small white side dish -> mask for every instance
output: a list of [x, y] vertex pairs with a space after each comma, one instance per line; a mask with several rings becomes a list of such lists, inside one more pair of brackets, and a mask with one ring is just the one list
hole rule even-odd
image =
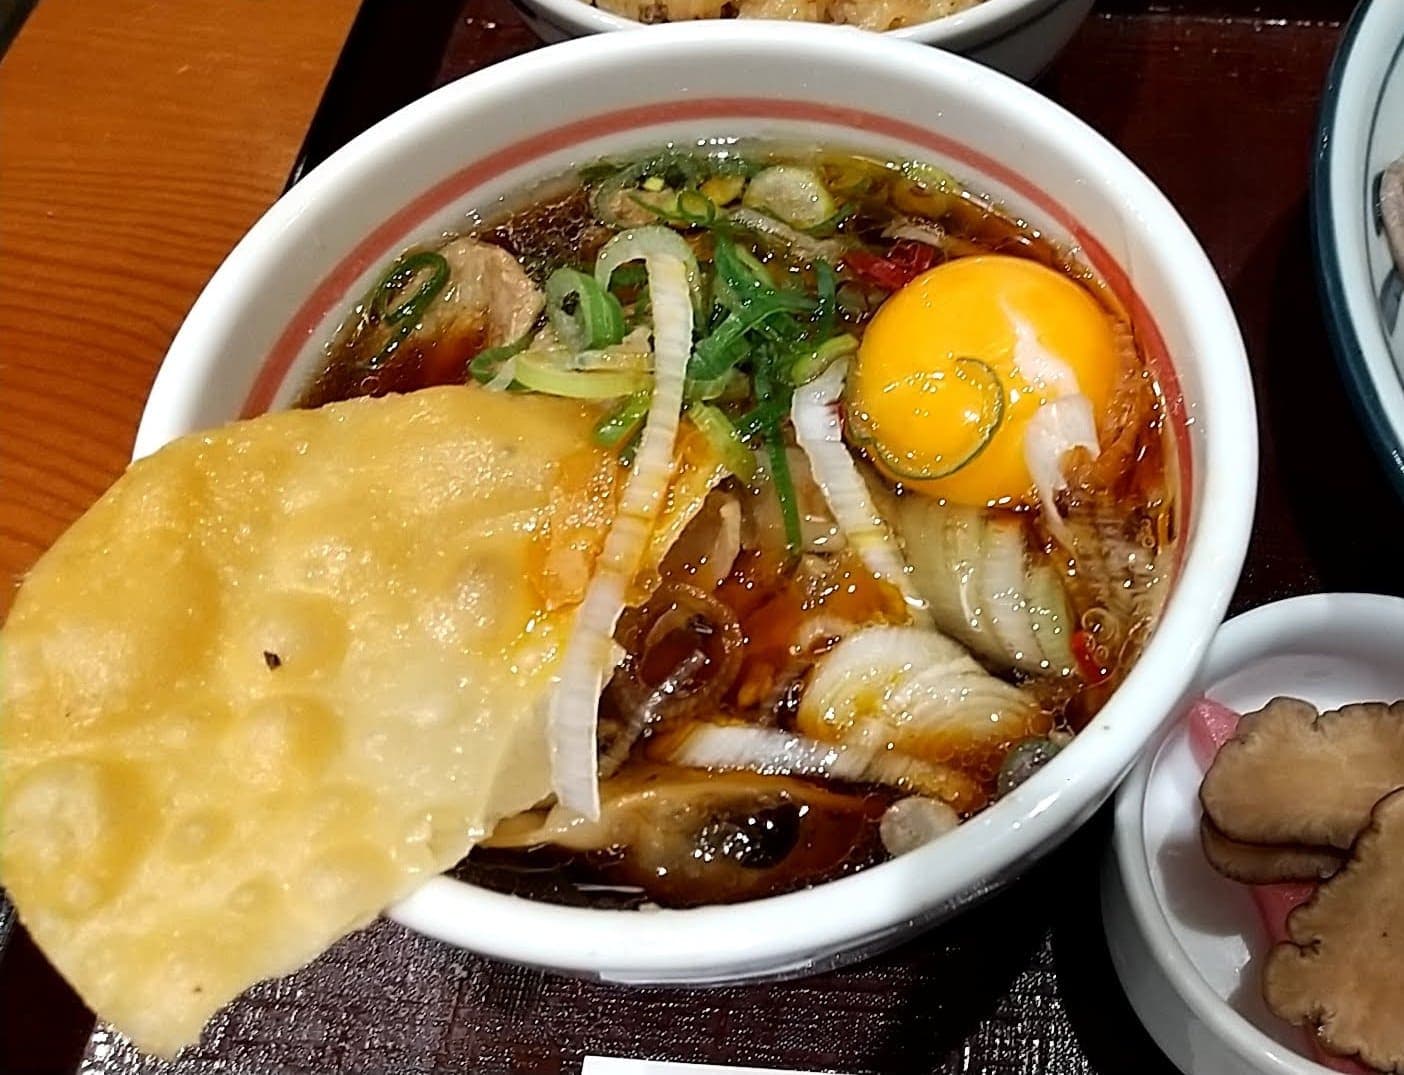
[[[1203, 771], [1192, 754], [1187, 724], [1181, 721], [1133, 771], [1117, 795], [1114, 845], [1106, 864], [1102, 895], [1105, 926], [1114, 964], [1134, 1009], [1164, 1052], [1187, 1075], [1325, 1075], [1331, 1070], [1308, 1058], [1305, 1033], [1272, 1016], [1261, 997], [1258, 971], [1269, 944], [1248, 888], [1214, 873], [1200, 850], [1198, 790]], [[1279, 694], [1299, 697], [1327, 710], [1352, 701], [1404, 699], [1404, 662], [1400, 662], [1400, 641], [1404, 636], [1404, 599], [1366, 594], [1316, 594], [1260, 607], [1228, 621], [1212, 641], [1197, 691], [1239, 712], [1251, 712]]]
[[1050, 764], [992, 807], [925, 848], [829, 884], [747, 904], [646, 912], [572, 908], [523, 900], [437, 876], [391, 912], [398, 920], [435, 937], [499, 958], [620, 981], [694, 983], [811, 972], [897, 942], [1009, 881], [1059, 844], [1104, 802], [1187, 690], [1236, 584], [1247, 544], [1256, 491], [1256, 420], [1243, 343], [1217, 273], [1176, 211], [1147, 178], [1100, 135], [1048, 100], [1000, 74], [948, 53], [851, 29], [806, 25], [774, 27], [732, 22], [657, 27], [567, 43], [504, 62], [438, 90], [377, 125], [306, 176], [250, 231], [209, 283], [174, 341], [148, 401], [135, 448], [141, 456], [181, 434], [291, 403], [349, 303], [404, 248], [499, 210], [503, 197], [601, 156], [705, 139], [763, 138], [936, 163], [1076, 251], [1127, 308], [1163, 386], [1181, 454], [1181, 562], [1160, 623], [1134, 669], [1090, 726]]
[[[1027, 82], [1033, 79], [1050, 64], [1072, 37], [1092, 8], [1092, 0], [986, 0], [970, 9], [927, 22], [886, 32], [881, 36], [909, 40], [956, 52]], [[643, 24], [596, 7], [587, 0], [512, 0], [530, 27], [546, 42], [557, 42], [572, 37], [642, 28]], [[767, 23], [756, 20], [751, 23], [765, 28], [761, 31], [783, 36], [794, 23]]]

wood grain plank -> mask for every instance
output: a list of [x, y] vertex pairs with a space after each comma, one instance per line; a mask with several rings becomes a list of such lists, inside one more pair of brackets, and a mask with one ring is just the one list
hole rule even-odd
[[45, 0], [29, 19], [0, 69], [0, 160], [4, 160], [0, 212], [0, 614], [9, 607], [15, 582], [45, 547], [122, 471], [141, 407], [164, 350], [200, 288], [236, 240], [281, 191], [355, 11], [356, 0], [305, 0], [289, 5], [257, 0], [109, 0], [99, 9], [81, 0]]
[[[36, 558], [122, 471], [151, 380], [173, 335], [197, 293], [232, 245], [282, 190], [353, 16], [357, 0], [302, 0], [287, 5], [260, 0], [106, 0], [100, 7], [84, 0], [43, 0], [0, 65], [0, 533], [0, 616], [10, 607], [15, 584]], [[0, 1071], [8, 1075], [67, 1075], [81, 1057], [92, 1019], [29, 941], [0, 895]]]

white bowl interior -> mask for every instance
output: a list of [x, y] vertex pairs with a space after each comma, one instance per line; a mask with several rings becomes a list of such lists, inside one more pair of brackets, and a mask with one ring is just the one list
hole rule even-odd
[[[1156, 953], [1160, 963], [1155, 969], [1188, 1004], [1187, 1018], [1201, 1020], [1231, 1050], [1262, 1065], [1250, 1070], [1320, 1072], [1329, 1070], [1306, 1058], [1304, 1033], [1271, 1015], [1259, 990], [1261, 962], [1270, 945], [1248, 888], [1224, 878], [1209, 866], [1199, 845], [1199, 786], [1204, 770], [1193, 755], [1187, 724], [1174, 726], [1152, 758], [1139, 765], [1118, 799], [1117, 855], [1122, 882], [1139, 913], [1141, 933], [1158, 934], [1174, 946]], [[1302, 698], [1325, 710], [1353, 701], [1404, 699], [1404, 664], [1399, 661], [1399, 639], [1404, 633], [1404, 600], [1371, 595], [1325, 594], [1289, 600], [1257, 609], [1228, 622], [1211, 645], [1201, 680], [1203, 694], [1239, 712], [1251, 712], [1280, 694]], [[1159, 1011], [1141, 1014], [1150, 1022], [1175, 1018], [1163, 1003]], [[1191, 1063], [1185, 1071], [1214, 1071]], [[1176, 1052], [1173, 1032], [1166, 1051]], [[1125, 935], [1117, 935], [1112, 944], [1125, 944]]]
[[[1008, 878], [1055, 845], [1102, 802], [1185, 690], [1236, 581], [1247, 541], [1256, 477], [1256, 425], [1241, 339], [1219, 281], [1198, 245], [1163, 196], [1116, 150], [1079, 121], [1015, 82], [957, 57], [846, 28], [789, 25], [779, 39], [739, 23], [663, 27], [570, 43], [504, 63], [439, 90], [387, 120], [312, 172], [252, 230], [209, 284], [177, 337], [152, 393], [136, 443], [139, 456], [183, 433], [286, 401], [345, 306], [400, 249], [493, 208], [507, 191], [600, 155], [673, 138], [690, 143], [704, 136], [828, 141], [869, 152], [938, 162], [1056, 237], [1080, 245], [1084, 259], [1129, 298], [1143, 341], [1176, 357], [1176, 373], [1160, 371], [1174, 401], [1181, 400], [1195, 506], [1182, 530], [1186, 555], [1159, 629], [1133, 672], [1098, 720], [1050, 765], [1013, 794], [929, 848], [829, 885], [736, 907], [644, 913], [594, 911], [545, 906], [436, 878], [394, 911], [397, 917], [433, 935], [504, 958], [626, 979], [695, 981], [805, 970], [942, 916]], [[280, 362], [292, 364], [292, 381], [266, 374]]]

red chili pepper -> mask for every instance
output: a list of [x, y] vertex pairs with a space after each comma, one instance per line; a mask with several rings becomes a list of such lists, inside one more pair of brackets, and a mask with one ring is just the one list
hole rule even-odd
[[846, 254], [843, 260], [848, 269], [864, 281], [889, 291], [896, 291], [933, 266], [937, 255], [936, 250], [927, 244], [909, 240], [898, 240], [885, 256], [863, 251], [856, 251]]
[[887, 258], [907, 268], [915, 275], [923, 274], [935, 265], [937, 257], [937, 249], [930, 244], [908, 239], [900, 239], [888, 250]]
[[1090, 685], [1096, 685], [1105, 682], [1110, 676], [1110, 670], [1102, 665], [1095, 652], [1097, 647], [1094, 636], [1088, 630], [1076, 630], [1071, 637], [1071, 649], [1084, 679]]

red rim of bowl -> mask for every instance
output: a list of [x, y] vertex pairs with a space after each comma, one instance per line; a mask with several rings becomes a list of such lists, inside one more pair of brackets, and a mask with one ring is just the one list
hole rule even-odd
[[1019, 173], [964, 143], [919, 126], [868, 111], [797, 100], [739, 97], [716, 97], [650, 104], [607, 112], [556, 127], [512, 143], [448, 176], [410, 201], [367, 235], [326, 274], [288, 322], [261, 365], [240, 412], [240, 418], [256, 416], [271, 407], [304, 346], [370, 267], [398, 253], [426, 220], [483, 185], [543, 157], [602, 136], [678, 121], [725, 118], [803, 121], [881, 135], [908, 142], [981, 173], [1018, 194], [1066, 232], [1080, 249], [1085, 261], [1129, 313], [1135, 335], [1161, 389], [1175, 440], [1180, 477], [1182, 511], [1188, 511], [1192, 485], [1192, 460], [1182, 392], [1160, 330], [1121, 266], [1061, 203]]

